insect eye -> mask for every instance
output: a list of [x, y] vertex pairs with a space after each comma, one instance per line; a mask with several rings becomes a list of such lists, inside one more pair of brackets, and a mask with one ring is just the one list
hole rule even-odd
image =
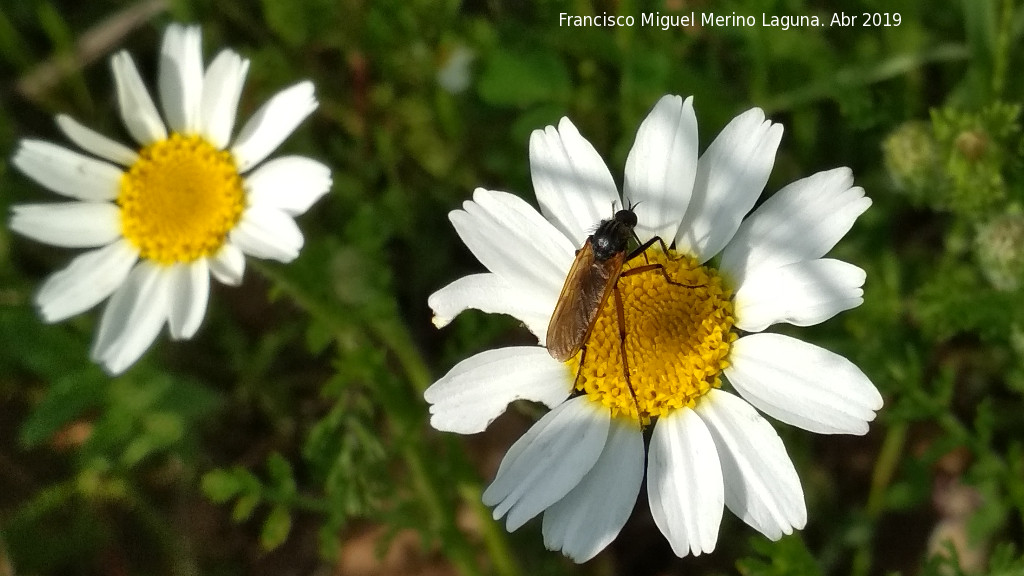
[[635, 213], [630, 209], [628, 210], [622, 210], [616, 213], [615, 218], [618, 221], [630, 227], [635, 227], [637, 223], [637, 217]]

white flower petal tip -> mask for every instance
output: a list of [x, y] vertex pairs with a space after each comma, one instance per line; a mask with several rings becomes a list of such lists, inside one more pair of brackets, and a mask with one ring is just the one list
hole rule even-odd
[[799, 478], [780, 438], [770, 424], [745, 401], [724, 391], [712, 389], [697, 406], [695, 410], [710, 432], [716, 446], [722, 466], [722, 475], [725, 482], [725, 505], [737, 516], [770, 539], [775, 540], [805, 526], [807, 515]]
[[52, 191], [67, 197], [85, 201], [104, 201], [113, 200], [118, 194], [122, 172], [120, 168], [107, 162], [83, 155], [58, 145], [38, 140], [22, 140], [12, 162], [20, 171], [43, 186]]
[[523, 284], [540, 283], [546, 287], [560, 290], [566, 272], [575, 254], [575, 245], [563, 235], [535, 209], [522, 199], [512, 194], [478, 188], [474, 192], [473, 201], [464, 202], [463, 209], [450, 212], [449, 217], [463, 241], [480, 261], [492, 271], [508, 279], [526, 280]]
[[143, 262], [135, 267], [109, 300], [102, 316], [98, 333], [91, 352], [92, 360], [101, 365], [111, 376], [120, 374], [137, 361], [153, 342], [167, 319], [170, 308], [170, 283], [166, 271], [154, 264]]
[[123, 166], [130, 166], [138, 160], [138, 154], [133, 150], [81, 124], [71, 117], [60, 113], [56, 118], [56, 122], [61, 131], [73, 142], [85, 151]]
[[171, 268], [169, 281], [170, 305], [168, 319], [168, 327], [173, 340], [191, 339], [198, 330], [204, 317], [209, 297], [209, 283], [210, 273], [205, 259], [201, 259], [189, 264], [177, 264]]
[[444, 328], [459, 314], [468, 309], [477, 309], [487, 313], [508, 314], [522, 321], [543, 346], [547, 328], [558, 295], [553, 291], [542, 292], [533, 287], [510, 284], [497, 274], [485, 273], [467, 276], [459, 279], [433, 293], [428, 299], [428, 305], [434, 313], [432, 321], [437, 328]]
[[774, 269], [759, 266], [753, 274], [747, 276], [735, 295], [735, 307], [736, 327], [747, 332], [759, 332], [773, 324], [784, 322], [799, 326], [814, 325], [833, 317], [840, 312], [854, 308], [863, 303], [863, 285], [866, 279], [866, 273], [854, 265], [831, 259], [819, 259], [793, 263]]
[[51, 323], [60, 321], [90, 309], [108, 297], [125, 279], [137, 260], [138, 255], [135, 249], [125, 240], [119, 240], [99, 249], [88, 252], [77, 257], [64, 269], [53, 274], [44, 282], [36, 296], [36, 301], [40, 314], [45, 322]]
[[769, 198], [746, 219], [722, 255], [722, 268], [731, 274], [735, 281], [742, 283], [746, 276], [761, 268], [772, 269], [793, 263], [821, 258], [849, 232], [857, 218], [873, 204], [861, 187], [853, 186], [853, 175], [851, 169], [843, 167], [821, 172], [791, 183]]
[[238, 104], [250, 62], [231, 50], [223, 50], [215, 58], [207, 70], [203, 80], [203, 90], [200, 111], [200, 130], [209, 142], [219, 149], [223, 149], [229, 142], [236, 118]]
[[595, 465], [605, 445], [611, 420], [607, 410], [583, 396], [560, 404], [534, 424], [507, 452], [492, 483], [485, 491], [482, 498], [485, 505], [494, 506], [493, 517], [497, 519], [506, 516], [506, 529], [512, 532], [566, 496]]
[[691, 96], [684, 100], [679, 96], [664, 96], [658, 102], [638, 129], [635, 142], [626, 159], [623, 201], [634, 205], [638, 221], [636, 232], [642, 239], [657, 236], [670, 242], [675, 236], [691, 197], [698, 160], [698, 129]]
[[435, 429], [464, 434], [471, 434], [483, 431], [493, 420], [503, 413], [510, 402], [522, 399], [540, 402], [549, 407], [556, 406], [567, 398], [571, 390], [571, 381], [566, 375], [566, 367], [551, 358], [544, 347], [512, 347], [492, 350], [475, 355], [459, 363], [424, 392], [424, 398], [430, 404], [431, 424]]
[[146, 145], [167, 138], [167, 131], [152, 99], [144, 84], [130, 55], [124, 50], [114, 55], [111, 60], [121, 117], [129, 133], [139, 144]]
[[287, 156], [272, 160], [262, 165], [246, 178], [245, 185], [249, 193], [249, 205], [274, 208], [293, 216], [305, 213], [315, 202], [328, 193], [332, 184], [331, 171], [326, 165], [306, 157], [296, 156]]
[[74, 202], [70, 203], [30, 204], [13, 206], [10, 227], [13, 231], [37, 241], [55, 246], [74, 248], [85, 248], [102, 246], [111, 243], [120, 237], [120, 216], [118, 208], [114, 205], [106, 202]]
[[748, 402], [765, 413], [781, 421], [816, 433], [864, 435], [883, 403], [883, 398], [864, 373], [854, 364], [842, 356], [800, 340], [776, 334], [752, 334], [739, 339], [733, 344], [731, 366], [724, 371], [727, 379]]
[[755, 204], [768, 180], [783, 133], [782, 126], [765, 119], [763, 111], [758, 108], [753, 108], [733, 119], [712, 142], [698, 161], [693, 192], [688, 210], [678, 230], [676, 245], [683, 250], [697, 255], [700, 261], [706, 261], [718, 253], [733, 238], [743, 218]]
[[159, 63], [158, 86], [160, 97], [169, 126], [175, 132], [190, 134], [197, 132], [199, 121], [199, 111], [203, 90], [203, 70], [200, 27], [196, 26], [187, 26], [172, 24], [166, 30], [163, 38]]
[[208, 263], [211, 274], [220, 282], [229, 286], [235, 286], [240, 285], [243, 277], [245, 266], [245, 258], [243, 252], [236, 246], [228, 242], [221, 249]]
[[260, 258], [272, 259], [285, 263], [295, 259], [304, 243], [304, 239], [298, 227], [290, 216], [276, 209], [253, 206], [244, 212], [241, 220], [229, 234], [229, 241], [247, 254]]
[[660, 419], [656, 425], [651, 440], [648, 467], [648, 496], [653, 518], [661, 531], [669, 541], [675, 554], [680, 557], [712, 552], [716, 545], [725, 502], [724, 482], [721, 463], [712, 437], [707, 427], [694, 411], [688, 408], [684, 408]]
[[568, 118], [562, 118], [557, 128], [549, 126], [542, 130], [535, 130], [531, 136], [529, 150], [532, 181], [541, 210], [566, 237], [577, 247], [581, 245], [596, 223], [609, 216], [612, 207], [620, 203], [618, 192], [611, 174], [598, 152], [579, 132]]
[[644, 473], [644, 447], [642, 432], [632, 423], [612, 420], [603, 450], [596, 463], [575, 488], [544, 512], [542, 529], [545, 545], [548, 549], [560, 551], [575, 562], [582, 563], [590, 560], [614, 540], [628, 519], [635, 505]]
[[240, 172], [244, 172], [259, 163], [277, 148], [297, 127], [306, 118], [318, 107], [314, 86], [311, 81], [303, 81], [278, 93], [265, 103], [241, 129], [231, 150], [237, 161]]
[[[432, 306], [442, 317], [454, 315], [467, 307], [479, 307], [484, 310], [517, 315], [537, 337], [546, 332], [548, 322], [574, 256], [575, 246], [532, 207], [519, 197], [507, 193], [476, 189], [473, 201], [464, 202], [463, 210], [451, 211], [449, 218], [460, 237], [476, 258], [497, 277], [456, 282], [444, 289], [447, 306], [444, 310]], [[440, 306], [445, 306], [438, 297], [433, 300]], [[488, 303], [485, 298], [497, 297]]]

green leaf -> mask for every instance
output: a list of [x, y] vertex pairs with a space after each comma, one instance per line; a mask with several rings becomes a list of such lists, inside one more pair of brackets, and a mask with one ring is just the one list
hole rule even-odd
[[87, 410], [100, 405], [104, 399], [108, 382], [102, 379], [92, 377], [95, 373], [92, 369], [67, 375], [56, 380], [22, 426], [19, 440], [23, 447], [32, 448], [49, 440], [54, 433], [80, 416]]
[[992, 576], [1019, 576], [1024, 575], [1024, 557], [1019, 554], [1012, 543], [1002, 543], [997, 545], [991, 554], [989, 561], [989, 574]]
[[204, 475], [201, 482], [201, 488], [208, 498], [217, 503], [225, 503], [241, 491], [243, 487], [243, 483], [239, 478], [236, 472], [220, 469], [209, 471]]
[[245, 494], [238, 499], [232, 512], [232, 519], [236, 522], [241, 522], [250, 518], [255, 509], [260, 502], [261, 498], [261, 494], [258, 491]]
[[747, 558], [739, 560], [737, 564], [740, 573], [746, 576], [783, 576], [798, 575], [815, 576], [821, 574], [822, 570], [800, 536], [795, 534], [773, 542], [757, 537], [751, 539], [752, 546], [764, 558]]
[[261, 533], [261, 544], [267, 550], [272, 550], [278, 547], [287, 539], [291, 526], [291, 515], [286, 507], [280, 505], [274, 507], [268, 516]]
[[294, 479], [291, 464], [283, 456], [274, 451], [268, 458], [267, 465], [271, 482], [270, 486], [279, 492], [281, 497], [292, 497], [296, 492], [296, 483]]

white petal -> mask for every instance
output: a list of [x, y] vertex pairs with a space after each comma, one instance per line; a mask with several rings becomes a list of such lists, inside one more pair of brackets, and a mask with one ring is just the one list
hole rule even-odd
[[590, 560], [614, 540], [628, 519], [635, 505], [644, 473], [644, 447], [642, 433], [636, 423], [613, 419], [603, 451], [597, 461], [581, 482], [564, 497], [546, 510], [543, 517], [543, 534], [546, 547], [551, 550], [558, 550], [579, 564]]
[[301, 231], [290, 216], [279, 210], [252, 206], [246, 209], [239, 223], [229, 234], [229, 240], [245, 253], [255, 257], [272, 259], [287, 263], [296, 258], [304, 242]]
[[737, 340], [730, 352], [731, 364], [724, 372], [732, 386], [751, 404], [776, 419], [817, 433], [831, 434], [840, 433], [861, 435], [868, 431], [868, 423], [875, 418], [875, 411], [882, 407], [883, 400], [877, 389], [857, 366], [842, 356], [808, 343], [782, 335], [765, 333], [749, 335]]
[[568, 118], [562, 118], [557, 129], [551, 126], [532, 132], [529, 151], [532, 181], [542, 213], [579, 248], [603, 218], [610, 218], [614, 212], [613, 207], [622, 207], [615, 183], [603, 160], [591, 144], [583, 138]]
[[691, 96], [684, 101], [681, 97], [667, 95], [661, 98], [639, 128], [635, 142], [627, 157], [623, 199], [636, 205], [635, 211], [638, 221], [636, 232], [640, 238], [646, 239], [658, 236], [670, 244], [675, 237], [690, 200], [697, 166], [698, 129]]
[[717, 254], [734, 235], [743, 217], [754, 205], [769, 177], [783, 130], [781, 125], [766, 121], [762, 110], [754, 108], [734, 118], [715, 139], [698, 161], [697, 172], [689, 208], [680, 226], [676, 240], [677, 247], [696, 255], [703, 262]]
[[41, 287], [36, 297], [36, 303], [45, 322], [57, 322], [89, 309], [108, 297], [125, 279], [138, 257], [136, 249], [126, 240], [120, 240], [102, 248], [85, 253], [74, 258], [68, 266], [48, 277]]
[[204, 317], [209, 296], [209, 271], [205, 259], [199, 259], [189, 264], [181, 263], [171, 267], [169, 276], [170, 290], [170, 305], [168, 317], [169, 330], [172, 338], [176, 340], [191, 338], [197, 331]]
[[232, 148], [241, 172], [244, 172], [260, 162], [276, 149], [295, 129], [302, 121], [317, 108], [318, 104], [314, 94], [314, 85], [308, 81], [303, 81], [278, 93], [262, 106], [242, 128]]
[[462, 361], [425, 391], [423, 396], [430, 405], [431, 425], [438, 430], [467, 434], [481, 432], [496, 418], [503, 413], [510, 402], [522, 399], [540, 402], [550, 407], [556, 406], [567, 398], [572, 388], [572, 379], [566, 366], [552, 359], [543, 347], [510, 347], [486, 351]]
[[50, 245], [74, 248], [94, 247], [106, 245], [121, 237], [119, 207], [105, 202], [72, 202], [70, 203], [36, 204], [16, 205], [12, 207], [11, 229], [25, 236]]
[[743, 400], [722, 390], [712, 389], [697, 405], [696, 412], [708, 427], [717, 447], [725, 483], [725, 504], [734, 514], [772, 540], [776, 540], [796, 529], [802, 529], [806, 522], [806, 508], [798, 476], [780, 438], [771, 425]]
[[538, 339], [539, 343], [543, 346], [554, 305], [549, 294], [538, 290], [533, 286], [524, 284], [514, 284], [493, 273], [484, 273], [467, 276], [459, 279], [432, 294], [428, 299], [428, 304], [434, 313], [433, 322], [440, 329], [448, 324], [460, 313], [471, 308], [494, 314], [508, 314], [520, 320]]
[[714, 441], [705, 424], [693, 410], [684, 407], [658, 420], [651, 438], [648, 467], [648, 492], [650, 508], [656, 524], [669, 541], [675, 554], [680, 557], [692, 554], [710, 553], [714, 550], [724, 509], [724, 484], [721, 465]]
[[867, 276], [863, 270], [851, 264], [833, 259], [819, 259], [797, 262], [777, 268], [757, 267], [752, 274], [748, 275], [736, 293], [734, 302], [735, 308], [736, 327], [747, 332], [760, 332], [772, 324], [784, 322], [799, 326], [807, 326], [820, 323], [843, 311], [859, 306], [863, 301], [863, 285]]
[[862, 188], [853, 186], [853, 176], [850, 168], [839, 168], [818, 173], [790, 184], [768, 199], [744, 221], [722, 254], [722, 269], [727, 270], [737, 283], [742, 283], [745, 275], [760, 267], [774, 268], [795, 262], [820, 258], [830, 250], [850, 229], [856, 219], [872, 204]]
[[167, 137], [167, 131], [130, 55], [124, 50], [113, 56], [111, 61], [121, 116], [129, 133], [140, 144], [145, 146]]
[[186, 134], [197, 133], [199, 126], [199, 112], [203, 88], [203, 68], [201, 46], [201, 33], [198, 26], [184, 26], [173, 24], [166, 29], [163, 40], [159, 63], [159, 93], [168, 124], [173, 131]]
[[248, 192], [249, 203], [253, 206], [265, 206], [281, 210], [292, 216], [303, 214], [319, 199], [329, 191], [332, 183], [330, 169], [325, 165], [312, 159], [300, 156], [285, 156], [265, 163], [245, 178], [245, 186]]
[[487, 506], [495, 506], [493, 515], [496, 520], [507, 513], [506, 528], [512, 532], [562, 498], [582, 480], [595, 464], [605, 444], [611, 419], [608, 410], [584, 396], [564, 402], [543, 417], [510, 448], [499, 467], [495, 480], [484, 492], [482, 499]]
[[123, 172], [119, 167], [44, 141], [34, 140], [22, 140], [12, 161], [14, 165], [26, 175], [53, 192], [72, 198], [89, 201], [113, 200], [119, 192], [120, 182]]
[[236, 246], [229, 242], [226, 242], [215, 256], [209, 260], [210, 273], [219, 281], [224, 284], [231, 286], [236, 286], [240, 284], [244, 273], [245, 265], [245, 260], [243, 252]]
[[575, 255], [575, 250], [571, 242], [558, 231], [525, 201], [511, 194], [478, 189], [474, 192], [474, 201], [464, 203], [464, 210], [451, 211], [449, 217], [463, 241], [483, 265], [512, 284], [529, 285], [550, 295], [550, 307], [553, 308]]
[[240, 57], [237, 53], [224, 49], [212, 62], [206, 72], [203, 82], [203, 87], [199, 126], [200, 131], [209, 142], [219, 149], [223, 149], [229, 143], [237, 114], [238, 103], [250, 62]]
[[111, 297], [104, 311], [92, 352], [93, 361], [102, 364], [111, 376], [121, 373], [136, 361], [154, 341], [167, 317], [169, 309], [169, 284], [165, 268], [143, 260], [134, 268], [124, 283]]
[[81, 124], [69, 116], [61, 114], [56, 119], [58, 126], [69, 139], [84, 150], [92, 154], [124, 166], [130, 166], [138, 160], [138, 154], [133, 150]]

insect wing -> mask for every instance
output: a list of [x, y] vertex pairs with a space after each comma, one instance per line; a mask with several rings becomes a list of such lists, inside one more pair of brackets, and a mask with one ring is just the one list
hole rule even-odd
[[604, 261], [596, 261], [589, 239], [577, 255], [569, 272], [549, 324], [546, 340], [546, 346], [552, 358], [564, 362], [578, 352], [586, 341], [596, 319], [621, 271], [625, 256], [623, 251]]

